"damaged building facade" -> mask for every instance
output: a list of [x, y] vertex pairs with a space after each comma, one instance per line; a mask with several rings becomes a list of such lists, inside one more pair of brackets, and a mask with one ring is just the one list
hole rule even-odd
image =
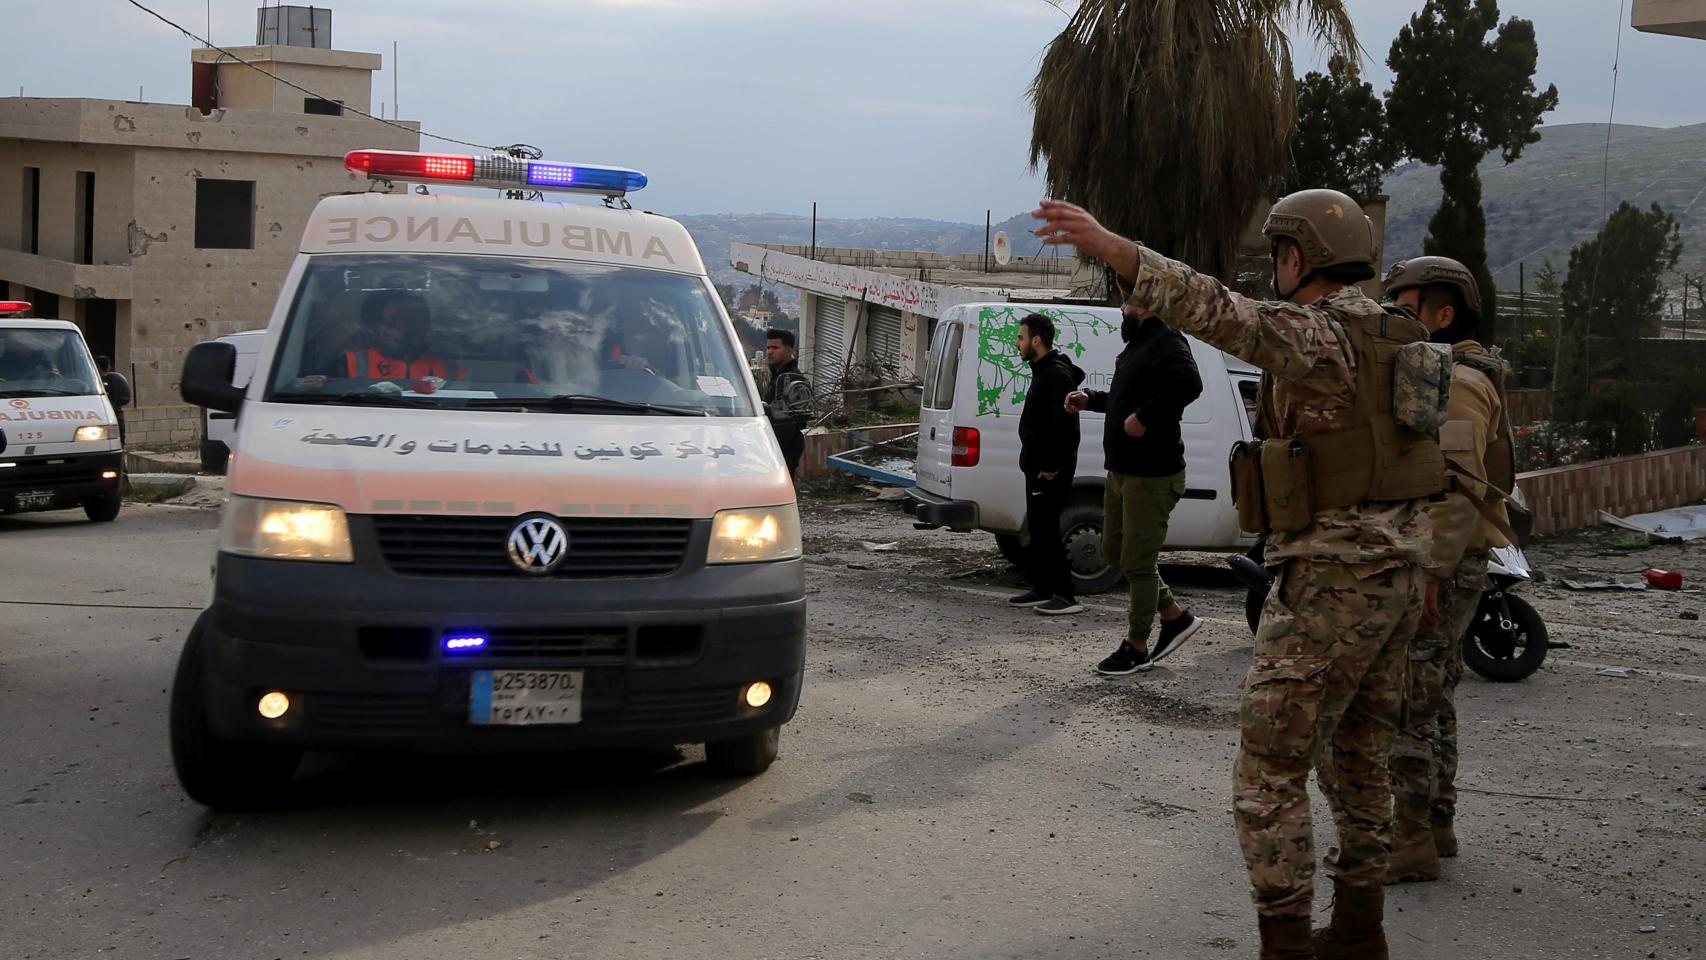
[[[259, 71], [210, 49], [192, 50], [193, 105], [36, 97], [0, 97], [0, 297], [31, 301], [34, 316], [72, 320], [82, 328], [93, 352], [107, 355], [132, 382], [136, 400], [127, 415], [130, 446], [140, 449], [185, 448], [199, 439], [198, 410], [183, 404], [176, 389], [184, 355], [198, 341], [265, 326], [311, 210], [323, 195], [368, 189], [368, 182], [345, 171], [342, 155], [358, 148], [419, 150], [415, 125], [392, 126], [346, 112], [346, 107], [372, 112], [372, 74], [381, 67], [381, 56], [294, 43], [330, 43], [327, 29], [278, 37], [287, 43], [228, 48]], [[292, 81], [320, 95], [312, 98], [275, 78]]]

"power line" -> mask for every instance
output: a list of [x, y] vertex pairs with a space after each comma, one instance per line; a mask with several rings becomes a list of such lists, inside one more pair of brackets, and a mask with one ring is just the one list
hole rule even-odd
[[[187, 38], [200, 43], [239, 63], [267, 76], [280, 83], [320, 100], [328, 100], [318, 93], [263, 69], [219, 46], [212, 44], [210, 39], [198, 36], [188, 29], [135, 0], [126, 0], [133, 6], [179, 32]], [[345, 105], [344, 110], [389, 126], [426, 138], [501, 153], [501, 148], [460, 139], [433, 134], [373, 115], [365, 111]]]
[[1587, 306], [1589, 316], [1585, 319], [1588, 326], [1583, 336], [1584, 350], [1584, 378], [1587, 385], [1591, 387], [1592, 377], [1591, 352], [1593, 313], [1597, 298], [1597, 286], [1606, 240], [1605, 229], [1609, 222], [1609, 156], [1611, 147], [1620, 64], [1621, 39], [1623, 32], [1623, 21], [1624, 1], [1619, 0], [1619, 5], [1613, 68], [1613, 80], [1602, 169], [1602, 217], [1600, 234], [1596, 243], [1594, 267]]

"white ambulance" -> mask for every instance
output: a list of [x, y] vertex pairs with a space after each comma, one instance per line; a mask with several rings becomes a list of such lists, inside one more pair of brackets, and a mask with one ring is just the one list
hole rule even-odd
[[[502, 158], [357, 150], [345, 165], [376, 180], [497, 187], [534, 195], [534, 200], [372, 193], [324, 198], [312, 214], [246, 387], [233, 386], [237, 347], [217, 341], [196, 345], [185, 362], [184, 400], [238, 416], [210, 606], [187, 637], [172, 695], [172, 747], [180, 780], [192, 798], [215, 807], [245, 807], [277, 799], [305, 749], [352, 747], [484, 752], [703, 743], [712, 768], [749, 775], [767, 769], [800, 696], [805, 636], [803, 565], [795, 493], [733, 329], [688, 232], [676, 221], [631, 209], [623, 195], [646, 184], [636, 170]], [[604, 205], [543, 202], [536, 191], [591, 192]]]
[[112, 521], [120, 514], [123, 458], [115, 413], [78, 326], [66, 320], [23, 319], [14, 315], [29, 311], [31, 304], [21, 301], [0, 301], [0, 514], [82, 508], [90, 521]]

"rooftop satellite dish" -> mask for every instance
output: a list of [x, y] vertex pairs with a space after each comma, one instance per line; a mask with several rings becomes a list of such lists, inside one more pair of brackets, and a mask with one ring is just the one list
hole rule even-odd
[[1007, 234], [1003, 231], [995, 234], [993, 245], [993, 256], [996, 263], [1003, 266], [1009, 264], [1012, 258], [1012, 249], [1010, 240]]

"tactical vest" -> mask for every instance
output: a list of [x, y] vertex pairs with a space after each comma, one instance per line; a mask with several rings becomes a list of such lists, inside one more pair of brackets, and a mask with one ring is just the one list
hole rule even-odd
[[1262, 430], [1269, 440], [1235, 445], [1232, 455], [1233, 488], [1242, 528], [1248, 532], [1298, 532], [1312, 526], [1316, 512], [1368, 502], [1383, 503], [1429, 498], [1445, 490], [1445, 461], [1436, 436], [1405, 427], [1395, 416], [1393, 406], [1396, 359], [1401, 347], [1428, 340], [1426, 329], [1418, 320], [1402, 312], [1384, 312], [1370, 316], [1337, 317], [1356, 364], [1350, 423], [1342, 428], [1283, 436], [1278, 431], [1273, 409], [1276, 384], [1271, 376], [1264, 376], [1262, 387]]
[[1487, 376], [1493, 387], [1499, 406], [1499, 415], [1486, 444], [1484, 460], [1488, 481], [1502, 493], [1510, 494], [1515, 488], [1515, 466], [1513, 432], [1510, 420], [1506, 390], [1507, 369], [1502, 362], [1480, 363], [1470, 360], [1458, 360]]

